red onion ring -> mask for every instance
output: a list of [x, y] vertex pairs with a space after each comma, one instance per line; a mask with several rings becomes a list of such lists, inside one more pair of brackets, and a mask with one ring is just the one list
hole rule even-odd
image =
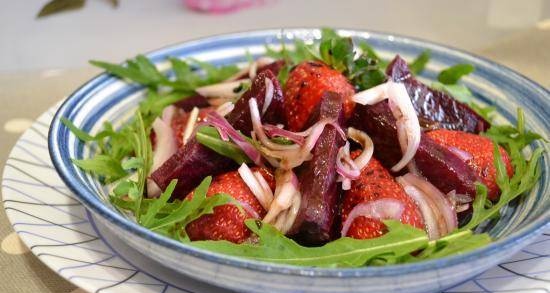
[[[256, 219], [260, 219], [260, 215], [253, 209], [251, 205], [244, 201], [237, 200], [237, 201], [244, 211], [253, 218]], [[247, 216], [246, 214], [245, 216]]]
[[420, 137], [421, 135], [419, 121], [409, 96], [405, 87], [402, 83], [395, 83], [391, 80], [385, 83], [358, 93], [353, 96], [353, 101], [364, 105], [368, 104], [373, 105], [385, 99], [389, 99], [389, 105], [393, 115], [396, 119], [398, 134], [398, 138], [403, 155], [400, 161], [392, 167], [392, 171], [397, 172], [407, 165], [413, 158], [420, 143]]
[[[258, 200], [264, 209], [268, 210], [273, 199], [273, 195], [270, 189], [265, 189], [259, 181], [258, 178], [250, 169], [244, 162], [238, 169], [238, 173], [242, 179], [254, 195]], [[260, 173], [260, 176], [263, 180], [263, 175], [262, 177]]]
[[[171, 126], [171, 122], [176, 111], [175, 107], [171, 105], [164, 109], [162, 115], [154, 120], [152, 127], [156, 137], [155, 149], [153, 151], [153, 161], [150, 171], [150, 174], [157, 169], [177, 151], [177, 145], [173, 131]], [[147, 189], [147, 193], [148, 197], [158, 197], [162, 191], [153, 180], [148, 180]]]
[[389, 219], [400, 220], [405, 207], [403, 203], [395, 199], [380, 199], [371, 202], [365, 203], [361, 203], [357, 205], [350, 211], [341, 231], [341, 236], [345, 237], [354, 220], [358, 217], [362, 216], [365, 217], [378, 220], [384, 220]]
[[423, 215], [427, 230], [431, 240], [447, 235], [455, 230], [458, 226], [457, 216], [453, 206], [442, 192], [425, 179], [410, 173], [408, 173], [403, 176], [397, 178], [397, 180], [403, 187], [405, 191], [416, 203], [419, 207]]
[[208, 115], [208, 124], [214, 126], [220, 132], [220, 136], [227, 135], [236, 145], [240, 147], [243, 151], [255, 164], [260, 166], [262, 165], [260, 152], [251, 144], [247, 141], [243, 137], [239, 132], [232, 127], [226, 119], [215, 112], [210, 112]]
[[298, 181], [296, 176], [292, 170], [286, 170], [278, 169], [275, 173], [276, 186], [275, 190], [274, 199], [271, 204], [267, 213], [263, 220], [268, 223], [272, 223], [281, 212], [288, 209], [292, 205], [292, 201], [293, 197], [300, 193], [299, 188]]
[[305, 135], [287, 130], [284, 129], [270, 124], [265, 124], [264, 123], [263, 128], [267, 135], [271, 137], [282, 137], [287, 139], [299, 145], [303, 145], [304, 143], [304, 139]]
[[272, 101], [274, 93], [274, 87], [273, 83], [270, 78], [265, 78], [265, 83], [266, 89], [263, 107], [262, 110], [262, 114], [265, 114]]

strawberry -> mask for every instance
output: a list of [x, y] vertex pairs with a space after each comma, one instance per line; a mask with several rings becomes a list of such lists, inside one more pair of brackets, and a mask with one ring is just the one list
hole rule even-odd
[[[352, 181], [351, 189], [345, 192], [343, 199], [342, 212], [342, 223], [345, 223], [348, 215], [357, 204], [365, 203], [380, 199], [394, 199], [403, 203], [405, 207], [401, 217], [401, 222], [407, 224], [423, 229], [424, 227], [422, 215], [414, 202], [381, 164], [378, 160], [372, 158], [366, 167], [364, 167], [359, 178], [356, 180]], [[386, 227], [380, 220], [359, 216], [354, 220], [349, 229], [346, 236], [358, 239], [365, 239], [378, 237], [386, 233]], [[356, 151], [351, 154], [353, 158], [357, 157], [360, 152]]]
[[[245, 219], [257, 217], [263, 218], [267, 213], [242, 179], [237, 171], [232, 171], [215, 177], [212, 182], [207, 192], [207, 196], [211, 196], [218, 193], [227, 193], [243, 205], [244, 212], [239, 211], [237, 207], [232, 204], [228, 204], [215, 207], [213, 214], [204, 215], [187, 225], [186, 230], [191, 240], [225, 240], [237, 243], [241, 243], [249, 238], [251, 232], [244, 223]], [[259, 170], [270, 186], [273, 190], [275, 183], [274, 178], [272, 174], [266, 170], [261, 168], [252, 168], [252, 172]], [[189, 193], [188, 197], [193, 195]]]
[[[489, 138], [478, 135], [465, 132], [441, 129], [428, 132], [426, 134], [439, 144], [454, 152], [466, 151], [466, 155], [471, 155], [471, 158], [466, 161], [476, 172], [488, 189], [488, 198], [494, 200], [498, 198], [500, 190], [496, 182], [496, 169], [494, 163], [494, 158], [493, 153], [494, 147], [493, 143]], [[500, 148], [501, 155], [509, 176], [513, 175], [513, 170], [508, 153], [502, 148]]]
[[354, 104], [351, 99], [355, 92], [353, 87], [349, 82], [347, 78], [338, 71], [332, 69], [324, 63], [307, 61], [299, 64], [290, 72], [284, 91], [284, 102], [283, 106], [287, 122], [290, 130], [295, 131], [301, 130], [305, 127], [309, 117], [315, 108], [319, 103], [324, 92], [329, 91], [335, 92], [341, 95], [344, 100], [344, 110], [346, 119], [350, 117], [354, 108]]

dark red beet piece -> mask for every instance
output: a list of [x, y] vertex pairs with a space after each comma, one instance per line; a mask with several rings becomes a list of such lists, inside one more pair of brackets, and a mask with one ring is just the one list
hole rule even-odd
[[[178, 181], [173, 198], [183, 198], [207, 176], [220, 174], [229, 171], [237, 166], [232, 160], [217, 153], [202, 145], [193, 137], [183, 148], [181, 148], [160, 167], [151, 174], [151, 180], [152, 178], [163, 191], [166, 188], [172, 179], [178, 179]], [[277, 117], [282, 117], [282, 91], [279, 83], [276, 77], [268, 69], [256, 76], [252, 83], [250, 90], [244, 93], [242, 97], [238, 100], [233, 111], [228, 115], [227, 119], [232, 126], [243, 133], [249, 135], [252, 129], [248, 100], [252, 97], [256, 97], [259, 108], [262, 109], [265, 97], [265, 78], [269, 78], [273, 82], [274, 88], [274, 96], [263, 118], [266, 122], [277, 123], [283, 122]]]
[[277, 78], [269, 69], [257, 74], [253, 81], [250, 90], [244, 93], [241, 97], [235, 104], [235, 108], [227, 117], [228, 122], [236, 129], [240, 131], [245, 135], [249, 135], [252, 130], [252, 124], [250, 115], [249, 102], [250, 98], [255, 97], [260, 111], [263, 109], [266, 90], [265, 78], [270, 79], [274, 87], [273, 97], [271, 102], [262, 119], [262, 123], [268, 123], [275, 124], [284, 122], [282, 114], [282, 103], [283, 99], [282, 94], [282, 90]]
[[[458, 193], [467, 194], [471, 196], [475, 196], [475, 182], [480, 180], [475, 171], [467, 163], [460, 159], [457, 155], [446, 148], [438, 144], [426, 135], [422, 134], [419, 147], [414, 158], [417, 168], [432, 184], [445, 193], [455, 190]], [[384, 101], [371, 106], [356, 105], [355, 111], [352, 117], [349, 121], [349, 126], [353, 127], [366, 132], [371, 138], [375, 146], [374, 151], [374, 155], [385, 167], [389, 169], [401, 159], [402, 154], [398, 140], [397, 135], [396, 121], [392, 114], [387, 101]]]
[[201, 108], [209, 107], [210, 105], [206, 97], [197, 94], [192, 96], [191, 96], [175, 103], [174, 102], [174, 106], [175, 106], [182, 109], [186, 112], [187, 112], [191, 111], [194, 107]]
[[[344, 145], [345, 141], [334, 127], [329, 125], [323, 131], [312, 152], [313, 156], [312, 160], [305, 162], [298, 171], [302, 200], [299, 212], [290, 233], [301, 243], [309, 245], [317, 245], [322, 244], [332, 239], [333, 226], [336, 218], [338, 205], [339, 191], [337, 187], [336, 159], [339, 148]], [[331, 92], [326, 92], [321, 101], [318, 119], [336, 119], [342, 125], [344, 112], [341, 95]]]
[[151, 179], [155, 181], [162, 190], [166, 188], [172, 179], [178, 179], [175, 191], [173, 192], [172, 199], [183, 198], [192, 190], [207, 176], [223, 173], [236, 167], [236, 163], [232, 160], [226, 157], [222, 156], [199, 143], [194, 137], [183, 148], [179, 148], [175, 154], [171, 157], [160, 167], [151, 174]]
[[443, 128], [453, 130], [460, 130], [473, 133], [483, 132], [489, 128], [490, 124], [467, 105], [459, 102], [450, 96], [443, 92], [432, 89], [420, 82], [412, 75], [406, 62], [399, 55], [388, 65], [386, 74], [395, 82], [402, 82], [406, 87], [419, 118], [421, 126], [425, 128]]

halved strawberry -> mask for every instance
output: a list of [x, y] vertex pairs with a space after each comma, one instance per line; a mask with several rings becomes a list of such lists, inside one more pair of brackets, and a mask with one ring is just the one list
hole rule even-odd
[[[494, 158], [493, 153], [494, 147], [493, 143], [489, 138], [482, 136], [461, 131], [456, 131], [440, 129], [425, 133], [436, 142], [452, 151], [458, 150], [464, 152], [472, 158], [465, 160], [476, 172], [488, 189], [488, 198], [494, 200], [498, 198], [500, 190], [496, 182], [496, 169], [494, 163]], [[509, 176], [513, 175], [513, 170], [508, 153], [503, 148], [499, 148]]]
[[[237, 171], [232, 171], [215, 177], [212, 182], [207, 193], [207, 197], [219, 193], [227, 193], [244, 206], [242, 213], [234, 204], [228, 204], [216, 207], [213, 214], [204, 215], [187, 225], [186, 231], [191, 240], [225, 240], [237, 243], [241, 243], [249, 237], [251, 232], [244, 223], [245, 219], [257, 217], [263, 218], [266, 212], [256, 198], [242, 179]], [[265, 169], [261, 168], [252, 168], [252, 171], [260, 171], [273, 190], [275, 183], [273, 175]], [[193, 195], [189, 193], [188, 197]]]
[[[414, 202], [405, 192], [401, 186], [394, 179], [389, 172], [381, 164], [378, 160], [372, 158], [366, 167], [364, 167], [359, 178], [356, 180], [352, 181], [351, 189], [345, 192], [343, 200], [342, 211], [342, 223], [344, 223], [352, 209], [357, 205], [362, 203], [366, 203], [381, 199], [394, 199], [403, 203], [405, 208], [402, 213], [400, 221], [405, 224], [409, 224], [418, 228], [424, 229], [424, 222], [422, 216], [418, 208]], [[387, 231], [385, 226], [380, 220], [359, 216], [354, 220], [349, 229], [346, 236], [358, 239], [365, 239], [378, 237], [382, 235]], [[360, 152], [356, 151], [351, 154], [353, 158], [357, 157]]]
[[284, 110], [289, 129], [293, 131], [298, 131], [304, 128], [308, 119], [312, 112], [319, 103], [324, 92], [329, 91], [338, 93], [344, 98], [344, 110], [346, 119], [350, 117], [354, 108], [354, 104], [351, 99], [355, 92], [354, 88], [349, 82], [347, 78], [338, 71], [334, 70], [325, 64], [320, 62], [305, 61], [297, 65], [290, 73], [284, 91]]

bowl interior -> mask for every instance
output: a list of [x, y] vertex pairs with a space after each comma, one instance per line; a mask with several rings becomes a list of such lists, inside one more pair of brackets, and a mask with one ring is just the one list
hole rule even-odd
[[[66, 117], [86, 131], [93, 133], [101, 129], [103, 121], [109, 121], [116, 126], [126, 122], [144, 95], [144, 88], [130, 84], [108, 75], [103, 74], [90, 81], [75, 92], [62, 106], [55, 117], [50, 131], [49, 146], [54, 163], [64, 181], [93, 212], [140, 235], [147, 241], [155, 241], [185, 252], [193, 251], [204, 256], [213, 253], [198, 251], [139, 227], [127, 217], [122, 215], [109, 203], [106, 190], [94, 177], [82, 171], [71, 163], [70, 158], [88, 158], [95, 151], [94, 147], [83, 144], [59, 122], [59, 117]], [[525, 111], [527, 128], [550, 138], [546, 120], [550, 110], [550, 95], [548, 91], [507, 68], [475, 56], [442, 46], [418, 40], [386, 34], [340, 30], [341, 35], [351, 35], [356, 42], [367, 41], [386, 59], [392, 59], [397, 53], [409, 61], [426, 49], [430, 50], [432, 57], [421, 77], [427, 84], [436, 79], [437, 73], [446, 67], [459, 63], [471, 63], [477, 71], [463, 79], [480, 103], [496, 106], [499, 115], [496, 121], [500, 123], [515, 123], [516, 107], [522, 107]], [[320, 38], [320, 29], [287, 29], [258, 31], [213, 37], [163, 48], [148, 54], [149, 58], [161, 68], [167, 68], [166, 57], [194, 58], [217, 65], [241, 63], [246, 63], [248, 52], [257, 58], [265, 52], [265, 44], [279, 48], [282, 41], [290, 45], [295, 37], [310, 43]], [[493, 248], [516, 237], [524, 237], [548, 222], [550, 204], [548, 188], [549, 161], [546, 155], [541, 164], [542, 178], [530, 195], [515, 201], [503, 211], [500, 219], [481, 228], [499, 240], [488, 248]], [[223, 260], [230, 257], [216, 255], [214, 260]]]

